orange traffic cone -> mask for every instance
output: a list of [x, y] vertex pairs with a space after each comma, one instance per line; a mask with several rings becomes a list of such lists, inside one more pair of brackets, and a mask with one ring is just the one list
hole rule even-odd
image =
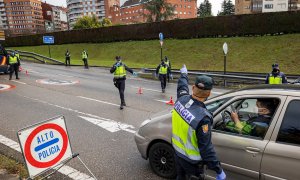
[[143, 94], [141, 86], [140, 88], [139, 86], [137, 94]]
[[165, 104], [172, 105], [173, 107], [174, 103], [172, 97], [171, 95], [170, 101]]

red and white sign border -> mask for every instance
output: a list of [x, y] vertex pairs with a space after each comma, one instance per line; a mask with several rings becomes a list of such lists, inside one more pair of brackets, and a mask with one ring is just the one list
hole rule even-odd
[[[30, 174], [29, 167], [28, 167], [26, 159], [24, 152], [25, 149], [23, 148], [19, 137], [19, 133], [26, 130], [34, 127], [37, 126], [34, 130], [38, 129], [38, 128], [42, 126], [38, 126], [46, 123], [52, 121], [56, 119], [62, 118], [63, 119], [66, 131], [66, 134], [68, 142], [70, 149], [72, 155], [73, 153], [72, 148], [69, 136], [68, 135], [67, 125], [65, 120], [64, 116], [60, 115], [43, 121], [26, 127], [21, 129], [17, 132], [17, 135], [21, 150], [23, 158], [24, 158], [25, 163], [27, 170], [30, 176]], [[53, 167], [46, 169], [38, 174], [35, 175], [29, 178], [33, 179], [38, 176], [42, 174], [47, 172], [52, 169], [59, 166], [59, 165], [63, 164], [73, 158], [71, 155], [70, 157], [61, 162]]]

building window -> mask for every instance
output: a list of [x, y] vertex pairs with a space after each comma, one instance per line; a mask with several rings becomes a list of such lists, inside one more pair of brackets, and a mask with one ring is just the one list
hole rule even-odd
[[265, 9], [273, 9], [273, 4], [265, 4]]

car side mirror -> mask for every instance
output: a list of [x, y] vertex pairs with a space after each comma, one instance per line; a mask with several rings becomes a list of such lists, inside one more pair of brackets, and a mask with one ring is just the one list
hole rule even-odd
[[249, 106], [248, 102], [243, 102], [241, 106], [243, 109], [250, 107]]

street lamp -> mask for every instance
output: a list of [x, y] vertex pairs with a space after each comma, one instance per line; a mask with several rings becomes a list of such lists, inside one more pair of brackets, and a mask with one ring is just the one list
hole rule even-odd
[[[224, 59], [224, 75], [226, 74], [226, 59], [228, 52], [228, 46], [226, 42], [223, 44]], [[224, 76], [224, 88], [225, 86], [226, 88], [226, 80]]]

